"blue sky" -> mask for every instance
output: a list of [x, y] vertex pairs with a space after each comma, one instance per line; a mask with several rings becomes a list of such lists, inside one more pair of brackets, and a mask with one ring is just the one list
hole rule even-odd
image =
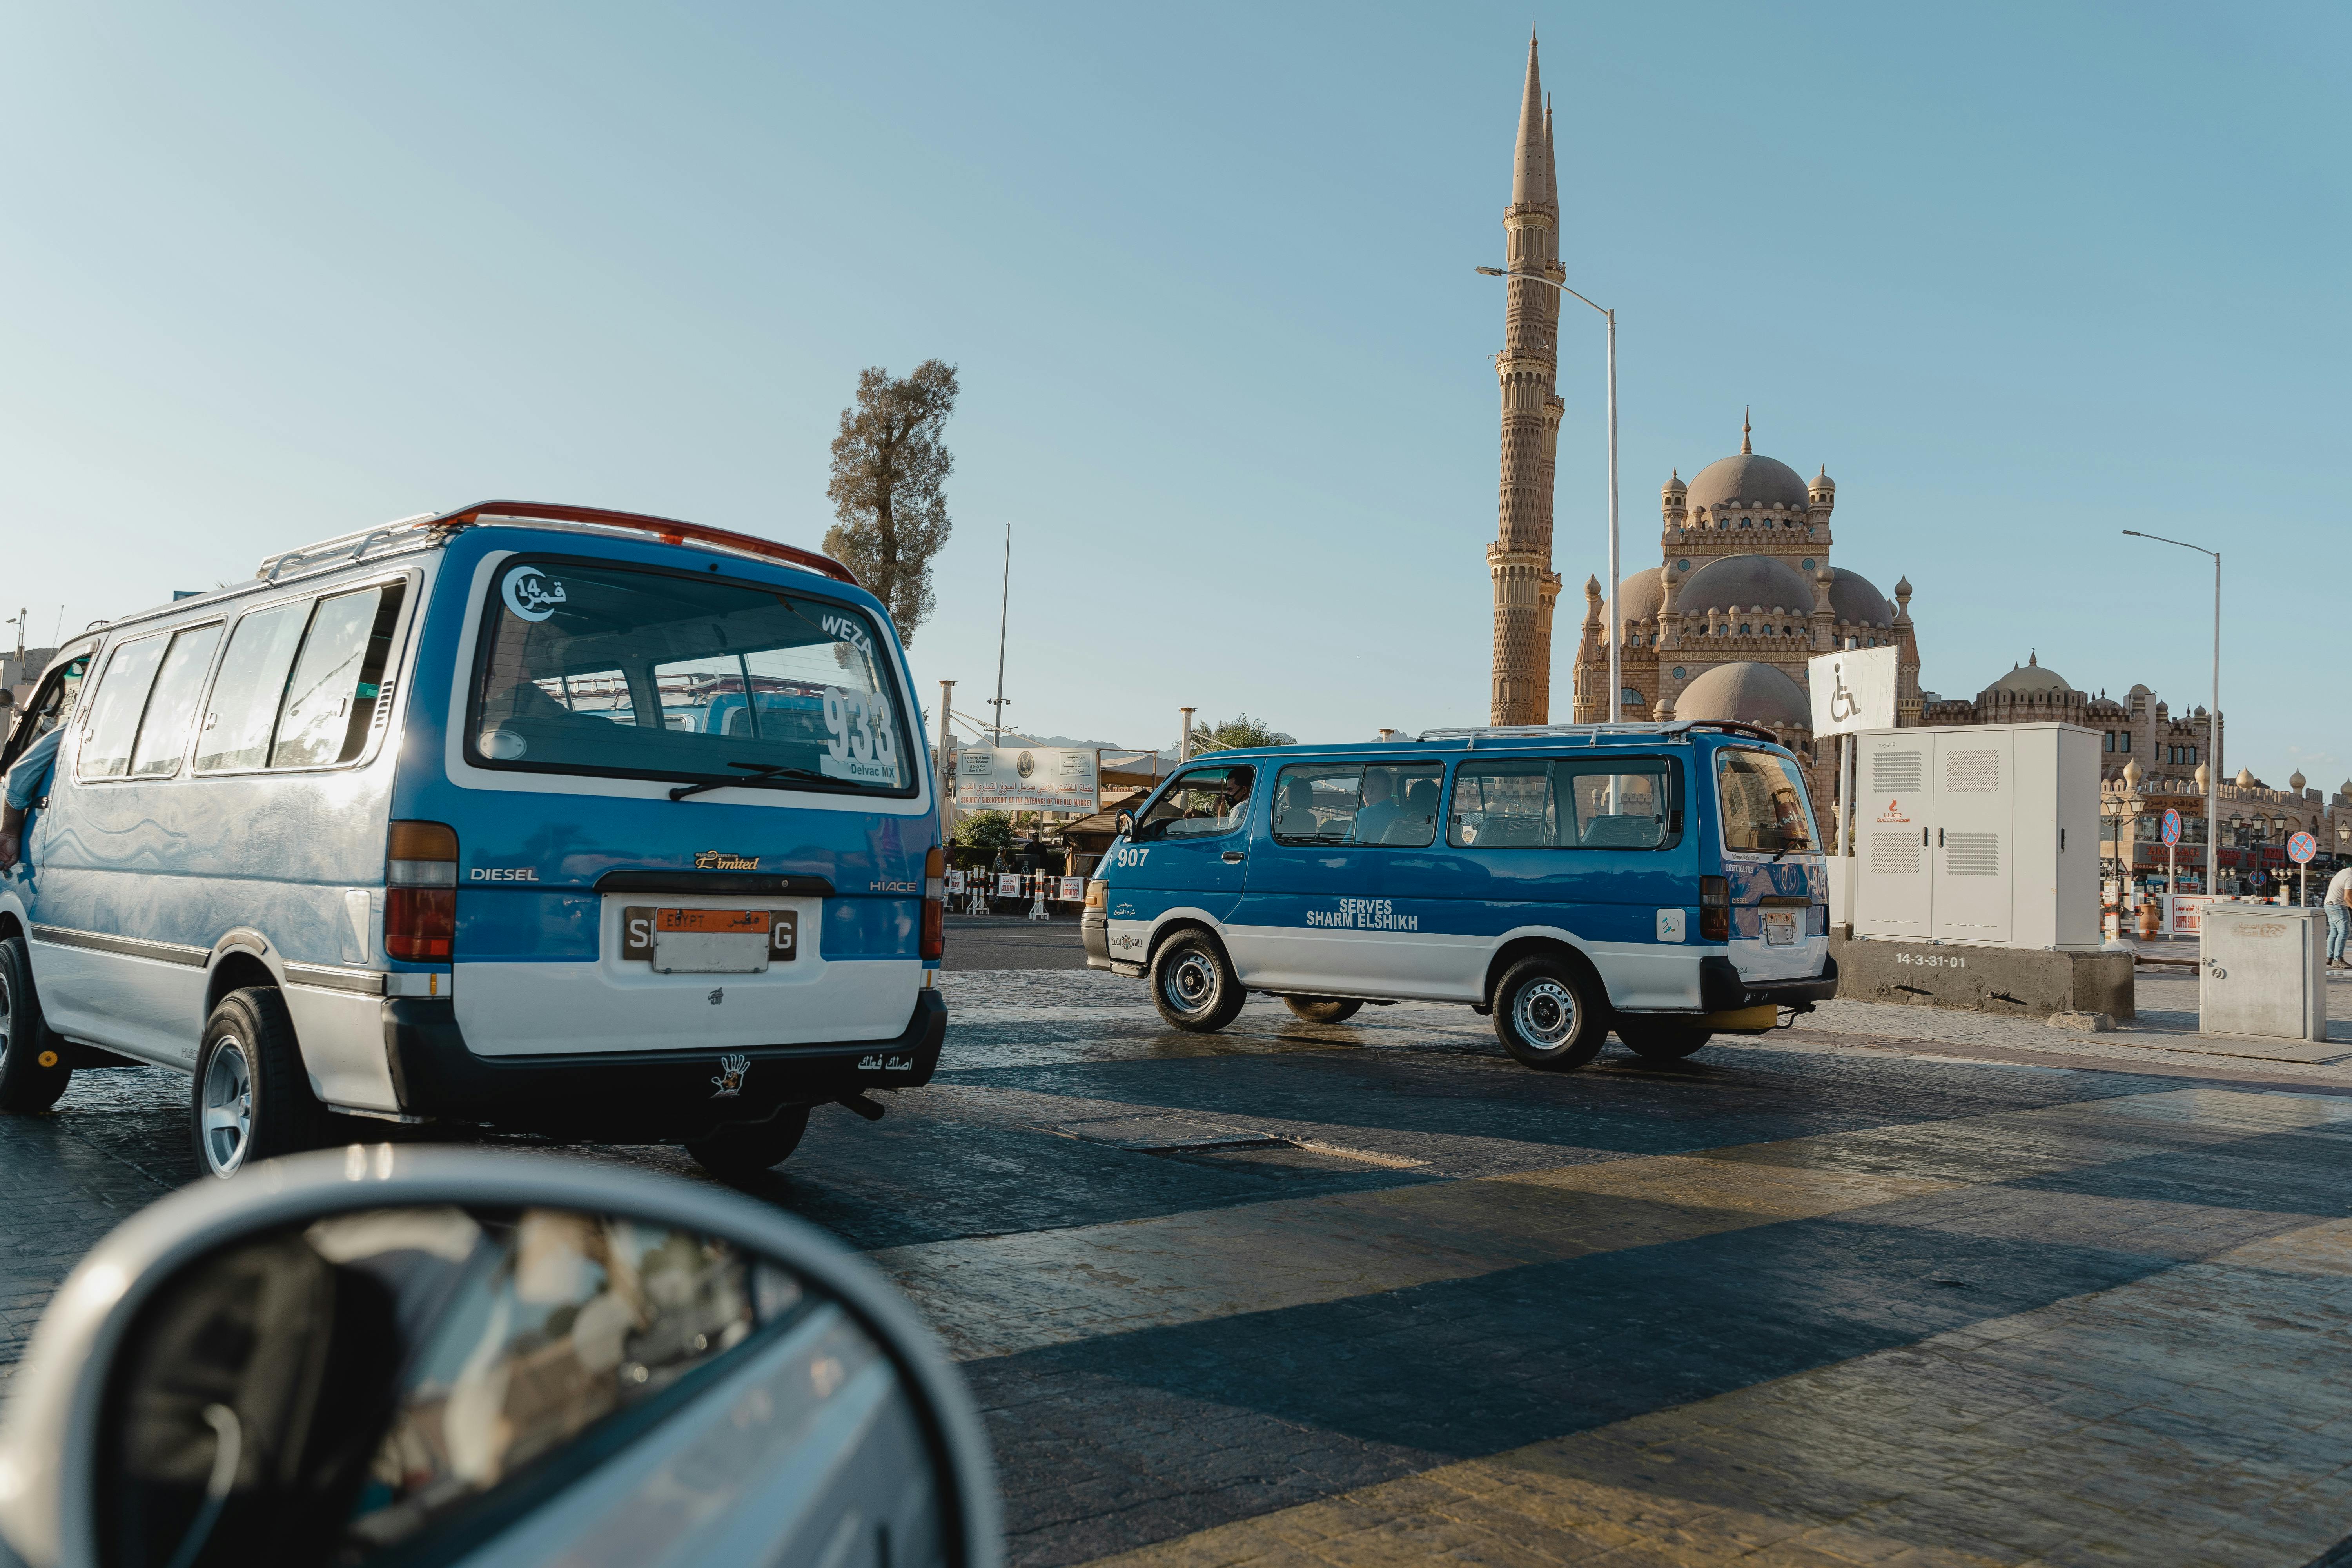
[[[1171, 740], [1178, 704], [1259, 715], [1307, 740], [1485, 721], [1502, 295], [1470, 268], [1498, 259], [1528, 10], [1482, 6], [167, 6], [16, 7], [0, 60], [0, 509], [10, 547], [0, 594], [37, 636], [246, 574], [265, 552], [422, 510], [512, 495], [653, 510], [814, 544], [826, 528], [827, 443], [861, 365], [954, 362], [964, 384], [938, 612], [913, 645], [919, 679], [957, 679], [960, 709], [980, 712], [994, 677], [1002, 530], [1015, 525], [1008, 712], [1025, 729], [1139, 745]], [[1570, 280], [1620, 310], [1626, 569], [1656, 563], [1657, 486], [1736, 448], [1741, 406], [1754, 405], [1758, 449], [1839, 480], [1836, 560], [1888, 587], [1908, 573], [1929, 688], [1971, 694], [2032, 649], [2079, 686], [2205, 700], [2210, 590], [2201, 558], [2120, 537], [2127, 526], [2217, 544], [2229, 554], [2223, 681], [2231, 765], [2332, 786], [2352, 770], [2352, 534], [2324, 468], [2347, 438], [2347, 175], [2336, 67], [2352, 41], [2341, 7], [1544, 5], [1535, 8], [1558, 117]], [[1556, 563], [1572, 585], [1603, 566], [1602, 349], [1596, 319], [1564, 331]]]

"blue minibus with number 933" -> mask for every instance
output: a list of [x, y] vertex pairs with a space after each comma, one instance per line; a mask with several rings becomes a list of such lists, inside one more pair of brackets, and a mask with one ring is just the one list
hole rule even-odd
[[79, 1068], [151, 1063], [191, 1075], [189, 1127], [202, 1169], [226, 1177], [258, 1157], [366, 1136], [370, 1121], [464, 1123], [629, 1142], [677, 1141], [719, 1175], [745, 1180], [788, 1156], [818, 1106], [882, 1115], [866, 1091], [928, 1082], [946, 1028], [939, 990], [944, 868], [933, 776], [902, 647], [884, 606], [835, 562], [785, 545], [692, 523], [592, 509], [494, 500], [272, 555], [249, 581], [116, 621], [60, 650], [0, 753], [6, 765], [58, 732], [47, 785], [24, 819], [18, 863], [0, 871], [0, 1112], [47, 1110]]

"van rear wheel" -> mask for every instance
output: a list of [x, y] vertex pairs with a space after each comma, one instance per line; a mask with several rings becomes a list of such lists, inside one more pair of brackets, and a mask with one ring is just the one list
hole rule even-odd
[[1550, 956], [1536, 956], [1514, 964], [1497, 982], [1491, 1004], [1495, 1032], [1508, 1054], [1521, 1064], [1540, 1070], [1570, 1070], [1594, 1058], [1607, 1037], [1608, 1026], [1596, 1005], [1595, 986], [1570, 963]]
[[766, 1122], [727, 1124], [704, 1138], [687, 1142], [684, 1149], [709, 1173], [731, 1184], [742, 1184], [764, 1174], [787, 1159], [803, 1141], [812, 1109], [803, 1105], [785, 1108]]
[[1638, 1023], [1621, 1019], [1615, 1027], [1619, 1039], [1636, 1055], [1649, 1060], [1673, 1060], [1686, 1058], [1709, 1042], [1712, 1031], [1689, 1026], [1661, 1023]]
[[1362, 1001], [1355, 999], [1324, 998], [1286, 996], [1283, 999], [1290, 1011], [1301, 1020], [1319, 1024], [1339, 1024], [1354, 1016], [1363, 1005]]
[[27, 949], [21, 935], [0, 941], [0, 1112], [17, 1114], [37, 1113], [49, 1110], [68, 1087], [72, 1074], [63, 1042], [47, 1028], [33, 985]]
[[207, 1020], [196, 1061], [191, 1097], [191, 1130], [199, 1165], [207, 1174], [226, 1179], [257, 1161], [322, 1146], [331, 1141], [332, 1118], [310, 1091], [296, 1034], [282, 995], [273, 987], [257, 986], [236, 990], [222, 998]]
[[1192, 1032], [1214, 1032], [1231, 1024], [1242, 1009], [1246, 995], [1222, 948], [1204, 931], [1194, 930], [1181, 932], [1165, 942], [1155, 956], [1152, 967], [1152, 996], [1160, 1015], [1173, 1026]]

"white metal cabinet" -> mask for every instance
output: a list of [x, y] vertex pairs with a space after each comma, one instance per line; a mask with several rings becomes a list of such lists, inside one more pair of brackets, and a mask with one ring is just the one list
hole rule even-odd
[[1857, 859], [1853, 923], [1856, 936], [2042, 949], [2087, 949], [2098, 946], [2098, 744], [2096, 732], [2064, 724], [1931, 727], [1871, 731], [1856, 736]]

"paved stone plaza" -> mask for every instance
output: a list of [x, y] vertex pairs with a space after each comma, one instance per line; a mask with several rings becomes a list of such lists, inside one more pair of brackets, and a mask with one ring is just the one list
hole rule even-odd
[[[1139, 984], [1060, 968], [951, 972], [950, 1054], [934, 1086], [896, 1097], [880, 1124], [830, 1111], [764, 1194], [865, 1249], [913, 1299], [964, 1367], [994, 1429], [1016, 1563], [1576, 1563], [2303, 1564], [2351, 1560], [2352, 1039], [2281, 1050], [2164, 1034], [2193, 1008], [2193, 981], [2143, 974], [2141, 1030], [2126, 1040], [1932, 1009], [1833, 1003], [1796, 1030], [1709, 1048], [1667, 1070], [1612, 1050], [1573, 1075], [1528, 1073], [1462, 1008], [1368, 1008], [1348, 1026], [1307, 1026], [1264, 1001], [1212, 1038], [1165, 1030]], [[182, 1122], [185, 1079], [133, 1068], [81, 1075], [55, 1116], [0, 1123], [0, 1361], [14, 1362], [43, 1300], [82, 1249], [137, 1205], [193, 1175]], [[671, 1149], [585, 1149], [587, 1156], [691, 1172]], [[2352, 986], [2336, 985], [2336, 1033], [2352, 1037]]]

